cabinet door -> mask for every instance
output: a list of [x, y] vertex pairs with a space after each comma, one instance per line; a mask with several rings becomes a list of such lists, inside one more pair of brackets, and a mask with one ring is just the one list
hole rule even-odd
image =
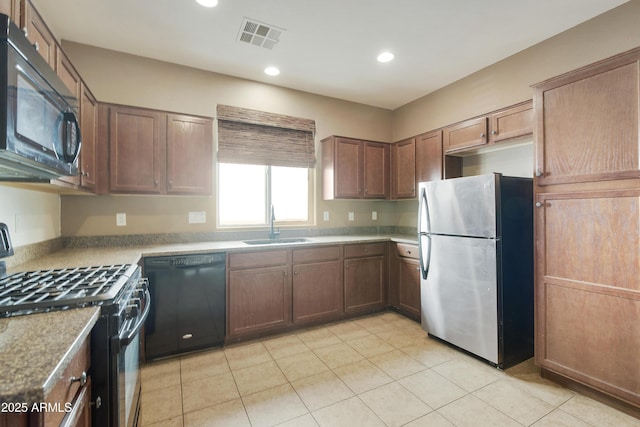
[[288, 272], [289, 267], [275, 267], [241, 270], [233, 270], [229, 272], [229, 282], [228, 289], [229, 299], [228, 312], [229, 335], [233, 336], [278, 329], [291, 324], [291, 291], [290, 278]]
[[187, 194], [210, 195], [212, 186], [213, 149], [212, 120], [208, 119], [182, 115], [168, 114], [167, 122], [167, 194]]
[[394, 143], [392, 147], [392, 181], [391, 198], [395, 199], [404, 198], [412, 198], [416, 196], [416, 138], [409, 138], [409, 139]]
[[416, 137], [415, 158], [416, 156], [416, 182], [422, 182], [440, 180], [443, 178], [443, 169], [442, 164], [443, 160], [442, 143], [442, 131], [437, 131], [420, 135]]
[[56, 73], [76, 99], [80, 99], [80, 90], [81, 80], [80, 76], [67, 56], [60, 48], [56, 46], [57, 51], [56, 58], [57, 60]]
[[155, 111], [118, 106], [111, 106], [109, 121], [110, 128], [109, 136], [110, 163], [110, 192], [137, 193], [164, 193], [166, 189], [165, 175], [166, 159], [166, 115]]
[[339, 317], [344, 311], [342, 276], [342, 263], [337, 261], [310, 264], [294, 265], [293, 270], [293, 322], [298, 324], [318, 320], [329, 320]]
[[640, 390], [638, 356], [640, 352], [640, 245], [640, 189], [630, 190], [590, 191], [537, 195], [536, 214], [536, 336], [535, 351], [536, 363], [545, 368], [601, 390], [635, 405], [640, 405]]
[[535, 160], [537, 183], [541, 185], [564, 183], [587, 182], [638, 177], [640, 144], [638, 123], [639, 109], [640, 51], [637, 50], [540, 84], [535, 88], [534, 99], [536, 107]]
[[487, 135], [487, 117], [482, 117], [469, 120], [444, 128], [443, 133], [443, 142], [445, 153], [481, 146], [487, 144], [488, 140]]
[[368, 142], [363, 142], [364, 159], [363, 164], [364, 192], [362, 193], [364, 198], [379, 199], [384, 199], [389, 197], [389, 171], [390, 161], [389, 157], [390, 153], [389, 144]]
[[54, 36], [30, 1], [27, 0], [23, 2], [23, 10], [22, 17], [23, 19], [22, 26], [26, 33], [27, 38], [36, 48], [36, 49], [54, 71], [57, 67], [56, 58], [56, 41]]
[[398, 269], [398, 288], [399, 308], [400, 308], [419, 318], [420, 314], [420, 272], [419, 261], [411, 258], [399, 258]]
[[0, 13], [9, 16], [10, 19], [18, 25], [20, 24], [20, 0], [0, 0]]
[[81, 186], [89, 190], [96, 191], [97, 181], [97, 155], [98, 133], [98, 105], [96, 99], [84, 84], [81, 85], [80, 103], [81, 111], [80, 123], [82, 140], [82, 144], [79, 163]]
[[532, 134], [533, 130], [533, 110], [532, 101], [491, 114], [490, 119], [490, 143], [494, 143], [517, 138]]
[[336, 198], [361, 198], [363, 189], [363, 176], [362, 172], [363, 156], [362, 141], [343, 138], [336, 138], [335, 142], [334, 177], [334, 193]]
[[344, 281], [345, 303], [345, 312], [349, 313], [379, 309], [383, 308], [385, 304], [384, 285], [384, 256], [349, 259], [344, 261]]

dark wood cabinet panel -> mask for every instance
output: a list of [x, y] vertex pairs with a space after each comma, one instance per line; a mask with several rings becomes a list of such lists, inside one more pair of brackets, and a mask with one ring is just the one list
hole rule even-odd
[[585, 182], [630, 178], [637, 178], [639, 174], [639, 157], [640, 145], [638, 123], [639, 112], [640, 50], [635, 50], [631, 52], [540, 84], [535, 87], [536, 123], [536, 173], [539, 185]]
[[110, 132], [109, 145], [110, 156], [109, 169], [109, 188], [110, 192], [161, 194], [166, 191], [166, 184], [164, 180], [164, 169], [166, 161], [166, 115], [156, 111], [120, 106], [111, 106], [109, 118]]
[[40, 15], [29, 0], [24, 0], [22, 3], [21, 16], [23, 29], [26, 33], [27, 38], [36, 48], [38, 52], [50, 66], [54, 70], [56, 70], [57, 64], [56, 56], [57, 50], [57, 43], [55, 38]]
[[442, 137], [442, 131], [437, 131], [419, 135], [415, 139], [415, 148], [416, 178], [416, 182], [422, 182], [439, 180], [443, 179], [443, 160]]
[[299, 324], [312, 321], [337, 319], [344, 312], [342, 276], [342, 264], [340, 260], [309, 264], [293, 265], [293, 322]]
[[349, 259], [344, 261], [344, 290], [345, 312], [350, 313], [371, 311], [384, 308], [385, 304], [385, 294], [384, 290], [385, 282], [385, 256], [373, 256], [375, 257], [357, 258]]
[[323, 196], [325, 200], [340, 199], [361, 199], [365, 198], [378, 199], [384, 199], [389, 197], [389, 183], [390, 153], [388, 144], [334, 136], [322, 139], [322, 163], [323, 185]]
[[271, 331], [286, 327], [291, 324], [291, 283], [288, 266], [279, 266], [253, 269], [233, 270], [229, 272], [228, 295], [228, 336], [234, 336], [265, 331]]
[[379, 199], [384, 199], [389, 197], [389, 181], [390, 151], [389, 144], [369, 142], [364, 141], [363, 144], [363, 175], [364, 191], [362, 194], [362, 198]]
[[443, 128], [443, 145], [445, 153], [449, 153], [478, 147], [487, 144], [489, 140], [487, 135], [488, 129], [488, 120], [486, 116], [472, 119], [447, 127]]
[[391, 158], [392, 162], [391, 189], [391, 199], [414, 198], [416, 194], [416, 138], [410, 138], [405, 140], [394, 143], [391, 149], [392, 154]]
[[97, 171], [98, 167], [97, 158], [98, 130], [98, 104], [95, 98], [83, 82], [82, 82], [80, 96], [80, 123], [82, 140], [82, 144], [79, 163], [80, 183], [81, 187], [89, 190], [95, 192], [97, 191]]
[[57, 51], [56, 56], [57, 64], [55, 68], [56, 69], [56, 73], [71, 92], [78, 100], [80, 97], [81, 78], [79, 74], [75, 69], [69, 58], [67, 56], [57, 45], [56, 47]]
[[541, 193], [537, 194], [536, 226], [536, 361], [540, 366], [616, 397], [640, 407], [640, 384], [637, 380], [637, 356], [640, 352], [640, 286], [637, 281], [640, 276], [640, 225], [637, 220], [640, 213], [640, 189], [585, 191], [562, 193]]
[[421, 314], [420, 309], [421, 305], [420, 294], [420, 282], [419, 261], [414, 259], [404, 257], [399, 259], [398, 278], [398, 302], [399, 308], [419, 318]]
[[[105, 104], [103, 108], [107, 113], [100, 113], [99, 118], [107, 121], [109, 163], [108, 192], [113, 193], [164, 194], [189, 195], [211, 195], [212, 189], [213, 151], [212, 119], [203, 117], [175, 114], [162, 111], [117, 105]], [[105, 130], [101, 123], [100, 129]]]
[[167, 120], [167, 194], [211, 194], [213, 161], [212, 146], [213, 121], [209, 119], [183, 115], [169, 114]]

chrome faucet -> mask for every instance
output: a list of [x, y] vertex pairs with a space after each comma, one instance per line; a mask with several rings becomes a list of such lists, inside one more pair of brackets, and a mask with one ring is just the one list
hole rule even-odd
[[274, 239], [279, 236], [280, 232], [274, 230], [275, 212], [274, 207], [275, 206], [271, 205], [270, 220], [270, 230], [269, 237], [270, 239]]

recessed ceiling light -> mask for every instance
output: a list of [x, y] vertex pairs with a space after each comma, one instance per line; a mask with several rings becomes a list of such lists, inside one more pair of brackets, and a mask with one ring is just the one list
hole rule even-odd
[[275, 76], [280, 74], [280, 70], [276, 67], [271, 66], [269, 67], [268, 67], [264, 70], [265, 74], [272, 76]]
[[210, 7], [208, 8], [214, 7], [218, 4], [218, 0], [196, 0], [199, 4], [205, 7]]
[[386, 51], [379, 54], [377, 58], [378, 61], [384, 63], [389, 62], [394, 59], [394, 54], [390, 52]]

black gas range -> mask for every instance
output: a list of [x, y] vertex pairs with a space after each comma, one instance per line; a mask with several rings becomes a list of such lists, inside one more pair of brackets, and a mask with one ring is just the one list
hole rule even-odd
[[[14, 273], [0, 277], [0, 317], [8, 317], [33, 314], [44, 312], [94, 306], [100, 306], [100, 316], [91, 333], [91, 365], [89, 373], [91, 378], [92, 426], [136, 426], [139, 412], [140, 384], [139, 364], [140, 354], [140, 331], [150, 310], [150, 299], [147, 281], [141, 277], [141, 269], [136, 263], [98, 266], [65, 268]], [[0, 233], [11, 248], [5, 224], [0, 224]], [[9, 251], [5, 250], [0, 255], [5, 257]]]

